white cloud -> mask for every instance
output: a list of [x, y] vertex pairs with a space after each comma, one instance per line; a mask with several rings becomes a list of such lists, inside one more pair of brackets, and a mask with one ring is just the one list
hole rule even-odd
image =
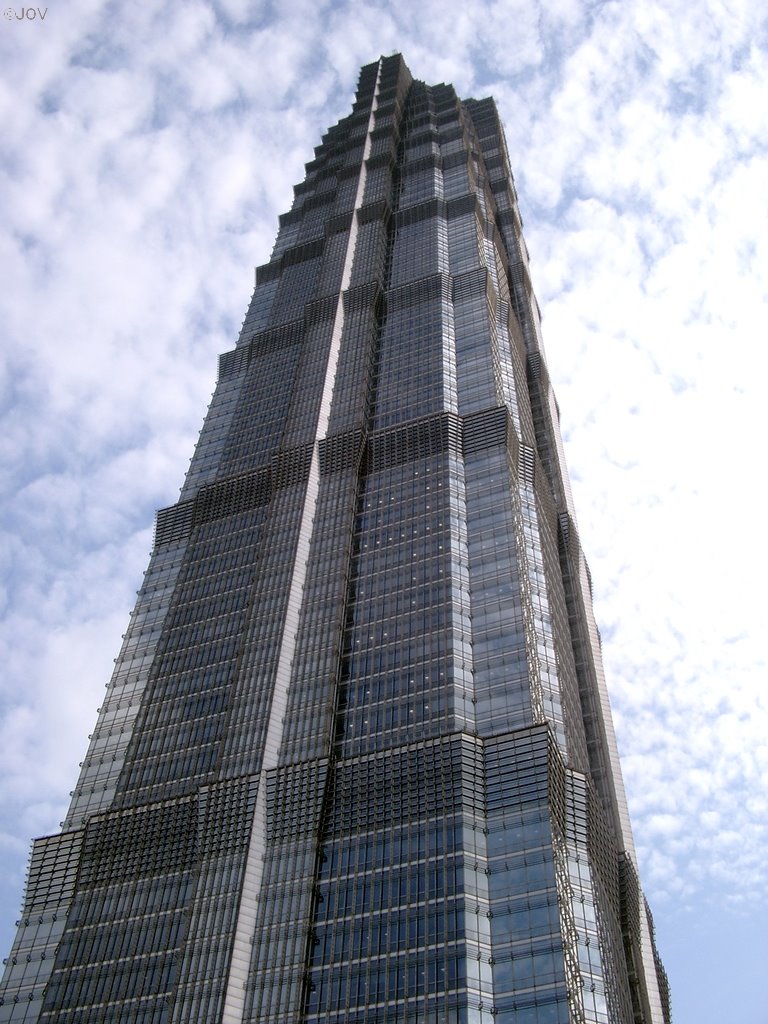
[[[768, 877], [759, 854], [766, 840], [765, 817], [744, 796], [761, 788], [766, 754], [765, 661], [760, 640], [764, 607], [758, 588], [767, 563], [760, 544], [759, 503], [749, 499], [763, 428], [759, 391], [766, 370], [766, 246], [768, 160], [735, 96], [755, 99], [756, 82], [764, 81], [764, 52], [735, 59], [751, 31], [700, 29], [685, 15], [629, 5], [609, 11], [571, 58], [549, 115], [535, 128], [531, 168], [548, 170], [521, 188], [541, 206], [527, 237], [533, 256], [532, 274], [544, 308], [544, 333], [560, 401], [583, 536], [595, 583], [598, 615], [607, 637], [605, 651], [644, 876], [652, 892], [705, 900], [708, 886], [725, 886], [735, 901], [744, 885], [766, 896]], [[681, 107], [679, 82], [697, 82], [705, 91]], [[606, 35], [639, 19], [639, 35], [624, 32], [610, 49]], [[697, 63], [717, 53], [721, 61], [703, 78]], [[725, 821], [742, 841], [728, 846]], [[679, 847], [665, 839], [665, 830], [683, 837]]]
[[25, 851], [29, 834], [56, 828], [146, 559], [152, 509], [174, 501], [215, 374], [215, 356], [232, 346], [253, 282], [253, 264], [267, 260], [277, 223], [322, 131], [348, 111], [359, 66], [401, 48], [416, 78], [453, 81], [460, 93], [498, 96], [524, 211], [551, 372], [557, 386], [585, 548], [591, 565], [635, 828], [650, 894], [668, 902], [763, 900], [766, 894], [764, 781], [768, 763], [762, 582], [766, 576], [760, 504], [768, 296], [767, 36], [764, 13], [748, 0], [720, 3], [531, 4], [470, 0], [451, 9], [436, 3], [251, 5], [236, 0], [124, 6], [74, 0], [40, 25], [2, 24], [0, 195], [1, 323], [0, 483], [13, 499], [0, 524], [4, 589], [0, 643], [4, 672], [0, 758], [1, 848]]

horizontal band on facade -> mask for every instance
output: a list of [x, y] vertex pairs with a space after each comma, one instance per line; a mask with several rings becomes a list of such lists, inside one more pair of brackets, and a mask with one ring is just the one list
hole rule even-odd
[[[502, 446], [508, 448], [524, 482], [533, 484], [536, 458], [532, 449], [519, 444], [506, 407], [499, 407], [462, 417], [451, 413], [436, 414], [366, 435], [360, 428], [323, 438], [319, 444], [319, 468], [322, 475], [349, 470], [365, 475], [449, 451], [457, 458], [466, 458], [484, 450]], [[277, 489], [306, 481], [310, 469], [312, 446], [308, 445], [276, 453], [268, 466], [205, 486], [193, 499], [159, 510], [156, 517], [155, 546], [183, 541], [198, 525], [268, 504]]]

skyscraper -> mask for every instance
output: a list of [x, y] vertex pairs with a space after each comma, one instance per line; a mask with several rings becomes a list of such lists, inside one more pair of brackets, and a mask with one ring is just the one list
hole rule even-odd
[[35, 841], [21, 922], [2, 983], [0, 1021], [55, 1024], [299, 1024], [572, 1024], [658, 1024], [669, 1020], [667, 988], [639, 882], [591, 606], [588, 570], [580, 547], [505, 142], [493, 101], [460, 101], [451, 86], [416, 83], [398, 55], [363, 68], [353, 113], [327, 132], [281, 225], [271, 260], [261, 268], [237, 346], [220, 358], [217, 387], [178, 503], [158, 513], [154, 550], [61, 833]]

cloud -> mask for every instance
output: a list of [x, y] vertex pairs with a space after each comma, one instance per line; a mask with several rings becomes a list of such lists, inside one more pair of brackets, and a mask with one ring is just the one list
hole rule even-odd
[[[768, 763], [762, 582], [767, 574], [760, 505], [768, 265], [767, 124], [768, 32], [763, 11], [747, 0], [698, 4], [468, 1], [446, 11], [444, 4], [246, 4], [240, 0], [123, 6], [75, 0], [39, 24], [1, 26], [0, 259], [5, 272], [0, 297], [0, 483], [9, 500], [0, 522], [2, 548], [0, 735], [2, 849], [25, 851], [29, 834], [56, 829], [146, 560], [153, 509], [174, 502], [214, 379], [216, 356], [233, 345], [253, 282], [253, 265], [267, 261], [277, 224], [322, 132], [349, 109], [359, 66], [400, 48], [417, 78], [453, 82], [461, 95], [494, 93], [500, 105], [521, 200], [550, 369], [558, 394], [582, 537], [591, 568], [643, 877], [652, 898], [665, 903], [765, 901], [765, 779]], [[8, 900], [18, 900], [21, 869], [13, 866]]]
[[[765, 660], [760, 643], [762, 603], [755, 588], [768, 565], [754, 538], [760, 532], [758, 505], [734, 498], [761, 459], [756, 440], [763, 433], [758, 391], [766, 369], [765, 232], [768, 208], [763, 181], [768, 170], [763, 144], [732, 97], [757, 98], [757, 83], [765, 80], [765, 54], [745, 46], [751, 30], [747, 21], [723, 34], [681, 12], [614, 5], [597, 18], [592, 33], [567, 59], [548, 114], [535, 127], [520, 193], [535, 202], [527, 236], [535, 285], [544, 311], [544, 336], [561, 409], [583, 540], [595, 580], [597, 613], [607, 639], [604, 648], [643, 874], [652, 896], [706, 900], [708, 887], [737, 901], [745, 885], [765, 898], [768, 878], [759, 853], [766, 841], [765, 819], [743, 794], [759, 791], [766, 754]], [[734, 847], [723, 823], [742, 838]], [[700, 64], [718, 58], [710, 74]]]

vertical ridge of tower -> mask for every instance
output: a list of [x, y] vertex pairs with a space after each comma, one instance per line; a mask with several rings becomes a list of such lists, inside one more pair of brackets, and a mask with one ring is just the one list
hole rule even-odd
[[460, 101], [452, 87], [414, 81], [400, 54], [362, 68], [352, 112], [325, 133], [281, 222], [270, 260], [260, 268], [236, 348], [220, 357], [218, 382], [178, 503], [158, 513], [153, 552], [61, 833], [35, 841], [22, 920], [0, 991], [0, 1021], [54, 1024], [212, 1024], [662, 1024], [669, 1021], [668, 989], [637, 873], [584, 556], [581, 550], [503, 129], [493, 99]]

